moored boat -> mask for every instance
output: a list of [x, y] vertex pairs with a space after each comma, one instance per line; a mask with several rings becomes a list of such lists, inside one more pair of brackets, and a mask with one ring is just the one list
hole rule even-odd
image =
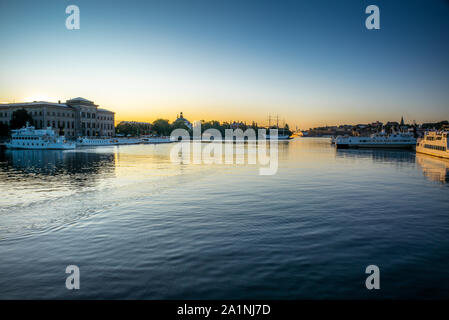
[[431, 132], [426, 132], [423, 138], [419, 140], [416, 146], [416, 152], [430, 155], [449, 159], [449, 143], [448, 138], [449, 132], [443, 132], [429, 131]]
[[176, 141], [174, 137], [144, 137], [143, 136], [142, 141], [144, 144], [153, 144], [164, 143], [168, 143], [175, 142]]
[[[283, 134], [281, 134], [277, 136], [277, 140], [290, 140], [292, 139], [289, 135]], [[267, 134], [266, 137], [267, 140], [271, 139], [269, 134]]]
[[111, 146], [116, 145], [118, 144], [118, 140], [114, 138], [108, 137], [79, 137], [76, 141], [76, 146], [79, 147], [83, 147], [104, 146]]
[[37, 129], [36, 130], [34, 126], [30, 126], [28, 122], [26, 125], [27, 126], [20, 129], [16, 129], [11, 131], [11, 139], [5, 143], [5, 146], [10, 149], [23, 149], [46, 150], [64, 150], [75, 149], [76, 145], [74, 142], [66, 140], [65, 136], [60, 136], [50, 127], [43, 129]]
[[374, 134], [370, 136], [366, 137], [362, 136], [349, 136], [337, 137], [335, 140], [335, 144], [338, 149], [357, 148], [412, 148], [416, 145], [416, 140], [412, 133], [401, 133], [387, 134], [381, 133], [379, 134]]

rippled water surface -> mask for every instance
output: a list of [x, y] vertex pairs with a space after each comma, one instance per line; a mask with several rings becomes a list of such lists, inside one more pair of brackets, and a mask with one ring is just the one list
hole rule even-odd
[[[336, 151], [326, 139], [302, 138], [279, 145], [279, 172], [273, 176], [259, 176], [257, 165], [211, 165], [175, 164], [170, 162], [170, 145], [150, 145], [107, 147], [66, 151], [0, 150], [0, 298], [104, 298], [151, 299], [178, 298], [201, 299], [228, 298], [304, 299], [391, 298], [449, 298], [449, 162], [407, 151], [357, 150]], [[65, 288], [65, 268], [73, 263], [81, 269], [81, 290], [70, 291]], [[381, 289], [369, 291], [365, 288], [365, 267], [371, 264], [379, 265], [381, 273]]]

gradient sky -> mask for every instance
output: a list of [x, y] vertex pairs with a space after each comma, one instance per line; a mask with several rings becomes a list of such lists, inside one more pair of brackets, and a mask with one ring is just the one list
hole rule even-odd
[[[181, 110], [189, 120], [253, 120], [265, 125], [269, 113], [278, 115], [293, 127], [308, 128], [312, 126], [394, 120], [399, 121], [402, 114], [406, 120], [422, 122], [449, 119], [449, 2], [444, 0], [417, 1], [379, 0], [315, 1], [212, 0], [106, 1], [62, 0], [44, 1], [0, 0], [0, 102], [43, 100], [57, 101], [79, 96], [92, 100], [101, 106], [115, 111], [117, 120], [151, 121], [161, 117], [173, 120]], [[371, 4], [379, 5], [381, 30], [365, 29], [365, 7]], [[80, 7], [81, 30], [67, 30], [65, 7], [74, 3]]]

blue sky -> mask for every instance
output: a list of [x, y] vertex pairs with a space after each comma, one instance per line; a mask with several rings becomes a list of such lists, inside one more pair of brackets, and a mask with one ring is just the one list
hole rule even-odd
[[[269, 113], [278, 115], [292, 126], [306, 127], [328, 124], [397, 120], [404, 114], [405, 120], [430, 121], [449, 119], [449, 2], [442, 0], [418, 1], [351, 1], [271, 1], [235, 0], [89, 1], [40, 1], [0, 0], [0, 101], [5, 102], [35, 99], [62, 100], [77, 96], [83, 96], [117, 112], [117, 119], [150, 121], [160, 117], [172, 119], [181, 111], [191, 120], [240, 120], [266, 122]], [[81, 14], [81, 30], [65, 29], [65, 7], [71, 4], [79, 6]], [[380, 7], [380, 30], [366, 30], [365, 25], [365, 9], [370, 3]]]

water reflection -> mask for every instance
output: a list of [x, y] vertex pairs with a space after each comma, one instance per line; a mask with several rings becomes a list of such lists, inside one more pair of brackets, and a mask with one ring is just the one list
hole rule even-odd
[[413, 151], [407, 150], [398, 150], [376, 149], [337, 149], [336, 152], [336, 158], [354, 158], [371, 159], [375, 162], [380, 162], [411, 163], [415, 163], [415, 155]]
[[[373, 298], [359, 280], [364, 269], [359, 268], [375, 262], [387, 270], [392, 281], [376, 296], [383, 299], [402, 298], [447, 298], [449, 279], [447, 250], [449, 246], [448, 201], [449, 188], [425, 180], [422, 171], [447, 183], [448, 162], [401, 150], [344, 150], [336, 152], [327, 139], [299, 138], [279, 147], [279, 170], [275, 176], [259, 176], [255, 166], [241, 165], [174, 164], [170, 160], [171, 145], [136, 145], [78, 150], [74, 152], [0, 152], [0, 288], [0, 298], [72, 299], [74, 295], [64, 287], [64, 269], [69, 264], [76, 264], [87, 270], [86, 287], [75, 294], [81, 299], [189, 299], [207, 298], [216, 299], [257, 297], [263, 299], [280, 299]], [[401, 277], [395, 275], [414, 274], [418, 277]]]
[[[17, 174], [21, 173], [25, 175], [53, 175], [75, 175], [80, 173], [87, 174], [100, 174], [106, 172], [113, 172], [115, 161], [114, 153], [77, 152], [64, 151], [58, 150], [7, 150], [4, 152], [0, 152], [0, 175], [8, 171], [13, 170]], [[5, 179], [11, 178], [11, 174], [4, 175]]]
[[0, 204], [10, 205], [27, 202], [28, 198], [36, 198], [42, 195], [42, 192], [55, 194], [70, 193], [82, 190], [86, 188], [93, 188], [105, 178], [114, 177], [115, 173], [115, 153], [98, 153], [94, 151], [73, 152], [69, 151], [47, 150], [8, 150], [0, 152], [0, 188], [6, 191], [6, 198], [0, 199]]
[[416, 156], [416, 162], [422, 170], [425, 177], [430, 180], [438, 182], [447, 183], [449, 182], [449, 160], [444, 159], [431, 156], [423, 154], [417, 153]]

